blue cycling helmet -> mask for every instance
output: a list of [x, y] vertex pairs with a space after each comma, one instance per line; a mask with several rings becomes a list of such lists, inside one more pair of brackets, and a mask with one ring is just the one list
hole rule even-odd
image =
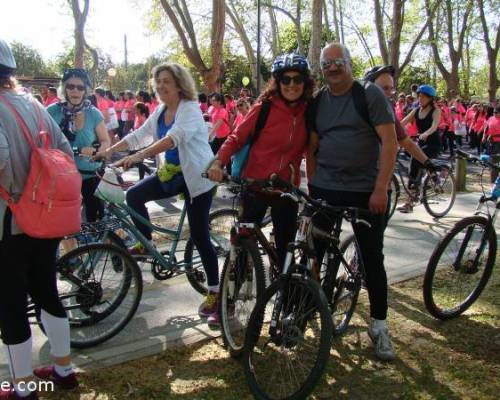
[[271, 68], [271, 71], [274, 77], [283, 73], [283, 72], [291, 70], [300, 72], [306, 75], [309, 71], [309, 65], [307, 59], [303, 56], [299, 54], [293, 53], [288, 53], [290, 54], [279, 55], [274, 61]]
[[436, 97], [436, 90], [433, 86], [429, 85], [420, 85], [417, 90], [417, 94], [422, 93], [430, 97]]
[[67, 81], [69, 79], [73, 77], [80, 78], [86, 86], [90, 87], [92, 86], [87, 72], [85, 69], [79, 68], [71, 68], [66, 70], [65, 70], [63, 75], [62, 80], [63, 83]]

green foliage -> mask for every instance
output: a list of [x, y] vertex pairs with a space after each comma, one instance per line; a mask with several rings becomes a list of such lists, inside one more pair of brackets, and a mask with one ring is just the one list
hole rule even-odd
[[38, 51], [15, 40], [11, 45], [11, 47], [17, 66], [17, 74], [25, 76], [54, 76], [54, 74], [46, 64]]
[[403, 71], [399, 78], [397, 90], [407, 92], [405, 93], [410, 93], [412, 84], [428, 84], [432, 82], [432, 78], [428, 70], [419, 66], [415, 66], [409, 65]]
[[[293, 23], [289, 22], [284, 23], [280, 24], [279, 34], [279, 38], [283, 52], [286, 53], [297, 51], [298, 47], [297, 35], [295, 27]], [[310, 24], [302, 24], [301, 29], [302, 36], [304, 43], [304, 51], [306, 55], [308, 54], [310, 41], [312, 32]], [[327, 27], [323, 27], [322, 38], [321, 43], [321, 47], [323, 47], [334, 39], [334, 35]]]

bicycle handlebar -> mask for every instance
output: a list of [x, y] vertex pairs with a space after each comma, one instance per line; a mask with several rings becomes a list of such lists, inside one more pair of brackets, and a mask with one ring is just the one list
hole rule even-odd
[[465, 159], [470, 162], [477, 163], [490, 168], [491, 169], [498, 171], [500, 171], [500, 166], [494, 164], [487, 160], [483, 160], [469, 153], [463, 151], [459, 149], [457, 149], [457, 153], [460, 157]]

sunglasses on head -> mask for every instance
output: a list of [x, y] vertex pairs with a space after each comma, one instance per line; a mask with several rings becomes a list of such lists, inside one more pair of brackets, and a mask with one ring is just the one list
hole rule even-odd
[[85, 87], [84, 85], [68, 84], [66, 86], [67, 91], [68, 90], [75, 90], [75, 89], [82, 92], [85, 91]]
[[280, 77], [280, 82], [285, 85], [289, 85], [293, 80], [293, 83], [298, 85], [299, 84], [304, 83], [305, 79], [304, 80], [304, 76], [300, 75], [292, 76], [284, 75]]
[[325, 59], [320, 61], [320, 65], [322, 69], [328, 69], [333, 65], [334, 65], [338, 68], [344, 67], [346, 64], [346, 60], [342, 58], [338, 58], [336, 59]]

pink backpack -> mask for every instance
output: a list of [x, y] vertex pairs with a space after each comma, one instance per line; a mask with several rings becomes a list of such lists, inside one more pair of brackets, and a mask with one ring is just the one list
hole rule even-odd
[[32, 150], [28, 177], [20, 198], [17, 203], [4, 188], [0, 185], [0, 197], [6, 201], [14, 216], [17, 224], [22, 231], [29, 236], [36, 238], [59, 238], [79, 231], [81, 222], [81, 187], [82, 179], [73, 159], [69, 155], [58, 149], [50, 148], [50, 135], [46, 132], [44, 122], [39, 107], [33, 103], [41, 130], [35, 139], [43, 144], [39, 148], [35, 143], [25, 123], [17, 111], [7, 99], [0, 95], [0, 99], [12, 112]]

